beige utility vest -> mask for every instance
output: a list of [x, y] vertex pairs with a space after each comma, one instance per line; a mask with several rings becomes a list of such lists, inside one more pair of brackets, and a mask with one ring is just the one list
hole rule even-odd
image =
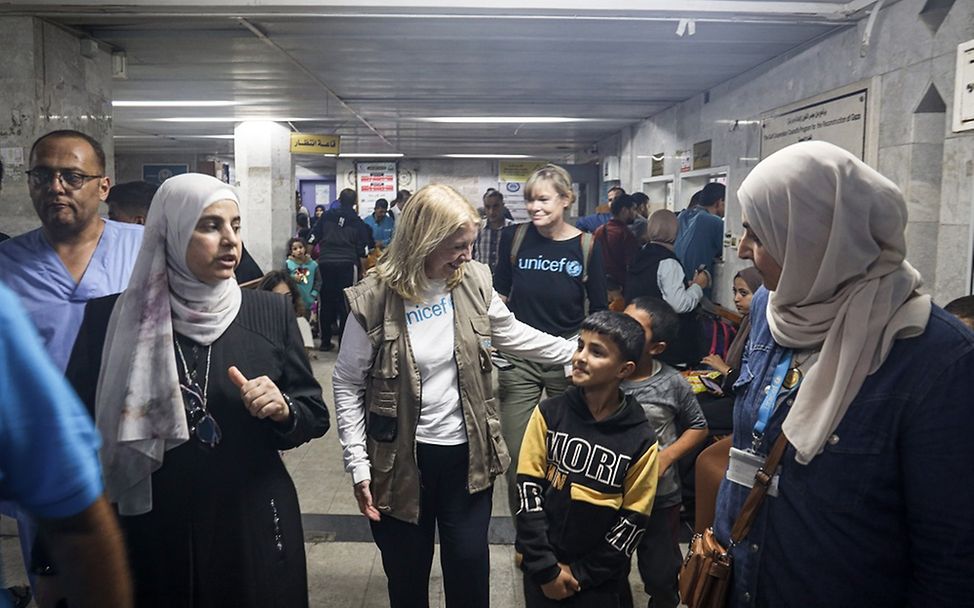
[[[416, 457], [415, 436], [421, 409], [422, 383], [408, 337], [403, 299], [371, 273], [358, 284], [345, 290], [350, 310], [368, 334], [375, 355], [366, 379], [365, 397], [367, 445], [372, 477], [370, 486], [374, 504], [380, 513], [413, 523], [419, 520], [420, 480]], [[465, 264], [463, 279], [452, 291], [455, 330], [454, 351], [458, 374], [460, 402], [466, 429], [469, 458], [467, 489], [471, 494], [487, 489], [511, 462], [503, 440], [491, 381], [493, 370], [489, 354], [491, 333], [488, 311], [492, 295], [492, 279], [487, 265], [472, 261]]]

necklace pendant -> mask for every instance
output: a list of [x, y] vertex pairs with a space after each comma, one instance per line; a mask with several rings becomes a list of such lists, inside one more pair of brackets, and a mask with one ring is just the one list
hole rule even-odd
[[797, 367], [791, 367], [786, 374], [782, 386], [786, 389], [791, 389], [799, 384], [803, 377], [801, 370]]

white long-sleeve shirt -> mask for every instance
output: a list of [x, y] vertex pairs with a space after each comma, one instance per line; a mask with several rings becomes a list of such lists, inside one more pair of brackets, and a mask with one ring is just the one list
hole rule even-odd
[[[467, 442], [458, 389], [458, 374], [454, 359], [454, 329], [452, 300], [444, 285], [424, 295], [424, 304], [405, 303], [410, 343], [421, 376], [422, 402], [417, 440], [424, 443], [453, 444]], [[353, 483], [371, 479], [370, 466], [366, 450], [366, 406], [364, 400], [366, 381], [374, 355], [374, 350], [364, 329], [353, 315], [348, 316], [333, 376], [333, 390], [339, 439], [342, 446], [345, 468], [352, 476]], [[569, 364], [577, 346], [575, 341], [549, 335], [519, 322], [494, 291], [488, 310], [492, 347], [531, 360], [554, 364]]]
[[664, 259], [659, 262], [657, 273], [657, 282], [663, 299], [679, 314], [690, 312], [697, 306], [703, 296], [703, 289], [695, 283], [686, 288], [684, 270], [679, 261], [672, 259]]

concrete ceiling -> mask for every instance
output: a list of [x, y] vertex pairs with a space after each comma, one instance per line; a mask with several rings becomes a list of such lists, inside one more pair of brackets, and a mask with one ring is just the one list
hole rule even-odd
[[[252, 0], [244, 6], [221, 1], [113, 2], [110, 6], [81, 2], [51, 3], [17, 0], [0, 5], [0, 14], [33, 14], [88, 36], [126, 56], [128, 78], [114, 81], [115, 101], [211, 100], [235, 102], [227, 107], [113, 108], [118, 152], [176, 151], [232, 153], [231, 135], [236, 121], [250, 119], [288, 120], [296, 131], [342, 135], [342, 151], [427, 157], [460, 153], [522, 154], [546, 158], [564, 158], [621, 129], [778, 56], [799, 48], [859, 19], [872, 2], [690, 0], [683, 2], [603, 2], [602, 8], [581, 8], [582, 2], [509, 1], [401, 2], [394, 0], [358, 2]], [[455, 124], [427, 122], [428, 117], [565, 117], [585, 120], [550, 124]], [[681, 19], [693, 19], [694, 35], [676, 33]], [[162, 120], [190, 118], [198, 122]]]

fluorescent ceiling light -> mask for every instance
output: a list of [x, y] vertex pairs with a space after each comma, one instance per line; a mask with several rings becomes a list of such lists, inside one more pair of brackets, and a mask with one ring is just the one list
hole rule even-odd
[[234, 134], [215, 134], [213, 135], [114, 135], [113, 139], [149, 139], [153, 140], [166, 139], [185, 139], [194, 138], [217, 139], [221, 139], [234, 140]]
[[400, 158], [405, 155], [402, 153], [341, 153], [337, 156], [341, 158]]
[[138, 101], [116, 100], [112, 102], [113, 107], [222, 107], [239, 105], [239, 102], [223, 100], [213, 100], [205, 101], [201, 100], [195, 101]]
[[442, 156], [447, 158], [466, 159], [516, 159], [533, 158], [532, 156], [520, 154], [446, 154]]
[[146, 120], [157, 122], [177, 122], [200, 123], [211, 123], [230, 122], [232, 123], [254, 121], [269, 122], [302, 122], [317, 121], [322, 122], [336, 119], [318, 118], [287, 118], [273, 117], [269, 118], [265, 117], [170, 117], [168, 118], [155, 118]]
[[414, 120], [422, 122], [459, 124], [525, 124], [529, 123], [542, 124], [548, 124], [578, 122], [592, 122], [599, 121], [599, 119], [568, 117], [524, 116], [512, 116], [508, 117], [492, 116], [459, 116], [457, 117], [427, 117], [415, 118]]

